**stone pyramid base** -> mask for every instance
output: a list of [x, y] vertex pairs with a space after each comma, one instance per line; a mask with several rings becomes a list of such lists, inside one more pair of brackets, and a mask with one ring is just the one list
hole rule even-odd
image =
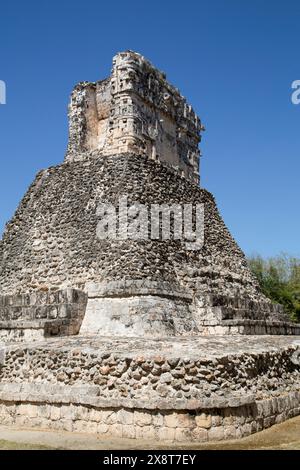
[[19, 344], [8, 344], [0, 349], [0, 415], [2, 424], [83, 432], [116, 437], [163, 440], [181, 442], [202, 442], [243, 437], [300, 414], [300, 337], [274, 336], [231, 336], [229, 341], [225, 336], [204, 336], [147, 339], [143, 338], [75, 337], [51, 339]]

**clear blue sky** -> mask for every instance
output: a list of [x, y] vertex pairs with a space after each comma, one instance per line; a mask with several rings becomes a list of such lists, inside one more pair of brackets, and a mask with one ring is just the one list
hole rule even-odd
[[291, 103], [291, 83], [300, 78], [300, 1], [223, 0], [147, 1], [128, 0], [100, 1], [65, 0], [13, 1], [0, 3], [0, 80], [5, 80], [7, 87], [7, 105], [0, 105], [0, 196], [1, 200], [0, 232], [13, 213], [25, 191], [38, 170], [62, 162], [67, 142], [67, 119], [66, 110], [70, 92], [78, 81], [94, 81], [107, 77], [110, 71], [112, 56], [119, 51], [131, 49], [141, 53], [166, 72], [169, 80], [177, 86], [197, 111], [206, 127], [202, 145], [203, 156], [201, 170], [202, 186], [213, 192], [226, 223], [240, 245], [248, 255], [256, 251], [267, 257], [283, 251], [299, 255], [300, 218], [299, 213], [300, 185], [300, 107]]

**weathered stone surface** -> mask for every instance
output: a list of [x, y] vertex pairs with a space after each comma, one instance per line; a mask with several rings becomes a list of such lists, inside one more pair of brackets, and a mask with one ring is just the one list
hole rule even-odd
[[[108, 412], [83, 405], [63, 405], [50, 403], [46, 405], [41, 401], [31, 402], [27, 400], [12, 405], [10, 401], [0, 400], [0, 419], [2, 424], [23, 426], [35, 428], [46, 428], [110, 436], [120, 438], [124, 437], [131, 438], [178, 442], [196, 442], [217, 441], [242, 437], [285, 420], [287, 416], [283, 414], [266, 416], [263, 411], [268, 409], [264, 406], [264, 400], [260, 402], [262, 413], [258, 414], [256, 407], [243, 406], [236, 408], [219, 409], [219, 419], [217, 424], [212, 418], [212, 428], [206, 429], [198, 426], [198, 418], [203, 419], [203, 409], [196, 410], [192, 415], [187, 411], [172, 412], [172, 427], [166, 426], [155, 418], [162, 417], [163, 421], [167, 421], [171, 415], [169, 411], [154, 411], [144, 410], [140, 416], [143, 424], [127, 424], [123, 422], [124, 415], [116, 409], [112, 409]], [[296, 416], [299, 412], [300, 393], [290, 392], [273, 399], [277, 402], [282, 402], [289, 417]], [[124, 410], [132, 422], [137, 414], [137, 410]], [[205, 415], [214, 418], [214, 410], [205, 410]], [[232, 420], [230, 425], [226, 419], [230, 413]], [[184, 428], [181, 423], [190, 423]], [[296, 400], [298, 407], [292, 407]], [[95, 412], [98, 416], [95, 422]]]
[[[82, 328], [84, 334], [143, 336], [206, 334], [298, 334], [300, 327], [289, 323], [281, 307], [274, 305], [260, 293], [257, 282], [249, 271], [245, 257], [229, 233], [218, 212], [213, 196], [195, 184], [198, 180], [198, 146], [201, 124], [193, 110], [175, 88], [168, 84], [164, 76], [139, 54], [127, 52], [116, 56], [111, 78], [94, 84], [86, 82], [75, 87], [70, 106], [70, 141], [65, 163], [40, 172], [24, 197], [13, 219], [8, 223], [0, 245], [0, 321], [24, 321], [31, 318], [59, 323], [51, 326], [51, 334], [77, 334], [77, 324], [68, 329], [60, 327], [70, 316], [70, 299], [65, 302], [58, 293], [70, 288], [85, 291], [89, 298]], [[187, 250], [185, 241], [173, 239], [168, 240], [120, 238], [101, 240], [96, 236], [99, 219], [97, 209], [102, 202], [116, 206], [121, 196], [126, 196], [128, 205], [140, 203], [147, 207], [151, 204], [166, 205], [204, 204], [204, 246], [194, 251]], [[25, 341], [34, 336], [39, 337], [41, 332], [15, 324], [23, 332], [7, 331], [2, 334], [9, 340], [21, 340], [24, 332]]]
[[[107, 334], [137, 335], [140, 328], [140, 334], [193, 334], [197, 332], [203, 334], [262, 334], [271, 333], [294, 334], [300, 331], [299, 327], [285, 323], [282, 311], [261, 295], [256, 281], [249, 272], [244, 255], [231, 237], [219, 215], [212, 196], [207, 191], [199, 189], [171, 170], [142, 156], [134, 155], [100, 156], [93, 160], [66, 163], [39, 175], [22, 202], [15, 216], [7, 228], [0, 245], [0, 294], [13, 295], [21, 292], [45, 297], [44, 305], [56, 306], [55, 300], [46, 298], [51, 289], [79, 288], [86, 291], [89, 297], [86, 319], [84, 323], [85, 331], [90, 334], [103, 330]], [[120, 194], [129, 194], [129, 203], [138, 201], [142, 203], [203, 203], [205, 207], [205, 242], [202, 250], [188, 251], [182, 241], [138, 240], [99, 240], [96, 235], [97, 223], [97, 206], [102, 201], [116, 203]], [[8, 308], [16, 310], [19, 321], [27, 315], [14, 296], [14, 304]], [[43, 240], [43, 250], [33, 251], [33, 232]], [[56, 319], [48, 318], [52, 321], [65, 321], [64, 313], [61, 309]], [[45, 310], [39, 314], [46, 317], [51, 315]], [[113, 314], [119, 309], [119, 315]]]
[[168, 83], [164, 74], [156, 69], [142, 55], [128, 51], [114, 56], [112, 73], [109, 79], [94, 83], [85, 82], [76, 86], [73, 92], [69, 109], [70, 126], [69, 131], [69, 144], [66, 160], [72, 161], [85, 158], [85, 152], [95, 150], [106, 155], [115, 155], [128, 152], [144, 155], [155, 161], [161, 161], [169, 164], [187, 178], [197, 183], [199, 179], [199, 150], [200, 132], [204, 128], [192, 108], [180, 94], [179, 90]]
[[210, 415], [204, 414], [196, 416], [195, 420], [198, 427], [206, 429], [208, 429], [210, 428], [212, 424], [212, 420]]
[[0, 342], [29, 342], [35, 340], [42, 340], [44, 336], [67, 335], [78, 334], [85, 313], [87, 301], [87, 294], [76, 289], [70, 289], [51, 291], [37, 291], [31, 294], [0, 295]]
[[[254, 404], [264, 400], [263, 409], [258, 406], [257, 413], [266, 417], [284, 412], [285, 401], [278, 400], [278, 396], [291, 391], [300, 391], [299, 366], [292, 361], [294, 352], [298, 350], [298, 338], [279, 336], [232, 336], [230, 343], [225, 336], [199, 337], [195, 336], [158, 339], [119, 338], [95, 337], [91, 338], [73, 337], [52, 339], [42, 342], [5, 346], [0, 373], [0, 399], [10, 396], [35, 399], [42, 396], [46, 402], [51, 394], [51, 402], [82, 403], [101, 408], [106, 407], [137, 408], [135, 423], [141, 426], [150, 424], [149, 417], [143, 414], [142, 409], [180, 410], [231, 408]], [[168, 427], [189, 427], [189, 422], [184, 417], [181, 423], [179, 415], [170, 413], [167, 417], [164, 425]], [[199, 427], [206, 429], [218, 425], [215, 417], [200, 413], [196, 420]], [[123, 423], [131, 424], [131, 415], [121, 411]], [[180, 369], [182, 379], [170, 380], [174, 373]], [[111, 424], [112, 411], [107, 410], [105, 422]], [[232, 416], [227, 414], [224, 418], [228, 425], [232, 425]], [[299, 406], [296, 399], [291, 408]]]
[[[65, 162], [38, 174], [6, 229], [0, 244], [0, 422], [12, 425], [41, 427], [119, 437], [186, 442], [240, 438], [300, 413], [299, 337], [279, 336], [300, 334], [300, 326], [289, 322], [281, 306], [274, 305], [262, 295], [242, 253], [222, 221], [212, 195], [198, 186], [198, 143], [202, 126], [194, 112], [177, 90], [166, 82], [165, 77], [138, 54], [127, 52], [115, 57], [112, 77], [101, 82], [79, 84], [75, 89], [70, 104], [70, 140]], [[128, 204], [204, 205], [204, 245], [189, 251], [184, 240], [123, 237], [98, 239], [98, 205], [104, 202], [115, 207], [124, 194]]]

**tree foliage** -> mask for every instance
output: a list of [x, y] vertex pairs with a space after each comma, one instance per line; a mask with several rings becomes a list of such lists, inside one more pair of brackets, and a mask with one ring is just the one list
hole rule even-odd
[[300, 321], [300, 259], [295, 257], [284, 254], [275, 257], [264, 259], [258, 255], [250, 257], [248, 260], [249, 265], [252, 271], [257, 278], [264, 294], [271, 299], [274, 303], [278, 303], [282, 304], [290, 315], [292, 320]]

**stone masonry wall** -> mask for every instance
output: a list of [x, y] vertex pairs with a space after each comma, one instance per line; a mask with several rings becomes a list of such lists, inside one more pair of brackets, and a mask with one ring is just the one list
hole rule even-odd
[[87, 301], [87, 295], [81, 291], [69, 288], [69, 289], [54, 291], [35, 291], [27, 294], [5, 295], [0, 296], [0, 341], [12, 342], [19, 341], [28, 341], [36, 339], [43, 339], [44, 335], [48, 336], [60, 334], [78, 334], [85, 313]]
[[238, 439], [262, 430], [300, 414], [300, 393], [289, 393], [284, 396], [262, 401], [257, 405], [207, 410], [199, 410], [193, 412], [133, 410], [124, 408], [116, 409], [108, 409], [71, 403], [67, 404], [55, 403], [50, 403], [51, 399], [43, 402], [42, 400], [32, 401], [24, 400], [24, 402], [1, 399], [0, 404], [0, 420], [3, 425], [43, 429], [52, 429], [62, 431], [85, 433], [108, 437], [136, 439], [148, 441], [172, 442], [183, 443], [217, 441], [228, 439]]
[[232, 337], [228, 346], [228, 338], [215, 336], [204, 338], [198, 337], [154, 340], [130, 338], [110, 339], [99, 336], [92, 339], [82, 337], [56, 338], [43, 343], [6, 346], [2, 351], [2, 365], [0, 369], [1, 388], [14, 383], [22, 384], [23, 392], [28, 387], [27, 393], [41, 393], [36, 384], [53, 387], [52, 393], [59, 395], [69, 393], [80, 395], [80, 387], [84, 385], [90, 388], [84, 391], [84, 396], [104, 400], [107, 406], [123, 406], [130, 401], [132, 407], [152, 409], [158, 408], [164, 409], [172, 404], [173, 409], [237, 406], [282, 394], [289, 391], [300, 391], [299, 363], [296, 354], [298, 346], [286, 337]]
[[[0, 295], [27, 293], [42, 290], [59, 290], [72, 287], [88, 292], [88, 284], [95, 283], [123, 282], [123, 288], [113, 295], [121, 299], [130, 295], [129, 282], [149, 282], [158, 284], [169, 283], [175, 291], [185, 291], [185, 295], [193, 299], [192, 305], [178, 300], [171, 306], [172, 301], [160, 300], [162, 315], [168, 317], [177, 305], [180, 317], [195, 317], [183, 331], [196, 331], [192, 323], [208, 327], [230, 319], [252, 319], [266, 321], [288, 321], [281, 307], [274, 306], [260, 292], [257, 281], [249, 271], [245, 257], [230, 234], [219, 214], [212, 194], [192, 184], [174, 170], [167, 166], [141, 155], [126, 154], [113, 156], [94, 155], [84, 160], [60, 165], [39, 173], [23, 199], [13, 219], [8, 223], [0, 245]], [[121, 239], [98, 239], [97, 232], [99, 217], [96, 213], [100, 203], [109, 203], [116, 207], [123, 196], [128, 197], [128, 206], [138, 202], [149, 208], [151, 204], [204, 204], [204, 246], [200, 249], [188, 251], [185, 240]], [[145, 302], [142, 298], [137, 309], [132, 305], [138, 316]], [[211, 298], [223, 300], [223, 305], [211, 305]], [[159, 296], [159, 286], [154, 294]], [[103, 310], [103, 301], [99, 308]]]
[[[40, 172], [24, 197], [13, 219], [8, 223], [0, 245], [0, 294], [13, 294], [42, 289], [76, 287], [83, 290], [87, 282], [100, 282], [136, 279], [148, 279], [161, 282], [167, 281], [195, 292], [229, 295], [246, 295], [253, 299], [262, 298], [256, 281], [249, 271], [245, 257], [231, 236], [218, 213], [214, 200], [211, 194], [192, 185], [169, 168], [139, 155], [122, 155], [96, 158], [74, 163], [68, 163]], [[96, 235], [98, 221], [97, 208], [101, 201], [117, 204], [121, 195], [128, 195], [128, 202], [165, 204], [172, 203], [203, 203], [205, 207], [205, 242], [201, 251], [187, 251], [181, 240], [99, 240]]]
[[144, 439], [156, 439], [180, 442], [200, 442], [239, 438], [281, 422], [300, 413], [299, 347], [300, 339], [292, 340], [286, 337], [267, 337], [232, 338], [229, 345], [225, 338], [218, 337], [163, 340], [121, 340], [70, 338], [63, 342], [57, 339], [34, 345], [10, 346], [0, 350], [0, 419], [3, 424], [91, 433], [108, 436]]

